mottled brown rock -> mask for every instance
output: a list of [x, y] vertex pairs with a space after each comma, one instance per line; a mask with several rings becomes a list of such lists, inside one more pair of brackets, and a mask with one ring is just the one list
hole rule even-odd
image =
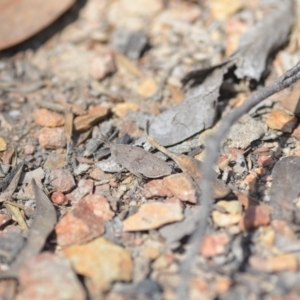
[[175, 174], [165, 177], [163, 181], [165, 185], [172, 193], [175, 196], [182, 201], [185, 201], [193, 203], [197, 203], [197, 198], [195, 185], [194, 183], [189, 176], [184, 173], [177, 173], [179, 174]]
[[72, 190], [75, 186], [76, 185], [75, 182], [74, 178], [70, 171], [62, 169], [55, 169], [50, 172], [50, 180], [51, 180], [50, 184], [57, 190], [63, 192], [68, 192]]
[[109, 107], [97, 106], [92, 108], [91, 108], [86, 115], [79, 116], [74, 119], [74, 126], [75, 130], [80, 132], [85, 131], [89, 129], [94, 125], [98, 123], [102, 120], [107, 116], [109, 112]]
[[63, 247], [76, 244], [80, 244], [85, 243], [91, 240], [96, 237], [100, 236], [104, 233], [105, 229], [105, 220], [94, 215], [91, 210], [87, 206], [84, 202], [80, 207], [76, 208], [72, 211], [65, 215], [57, 224], [55, 229], [57, 237], [57, 244]]
[[266, 125], [267, 124], [269, 128], [279, 130], [283, 132], [291, 133], [297, 124], [298, 120], [294, 115], [290, 115], [280, 110], [273, 110], [268, 117], [266, 121]]
[[100, 195], [96, 195], [92, 194], [85, 197], [74, 205], [72, 210], [67, 213], [56, 225], [55, 229], [57, 236], [57, 243], [61, 246], [67, 246], [75, 244], [79, 244], [87, 242], [95, 238], [100, 236], [104, 233], [105, 229], [105, 222], [113, 217], [114, 213], [110, 209], [109, 204], [106, 198]]
[[100, 195], [96, 195], [92, 194], [94, 195], [88, 195], [83, 198], [83, 199], [88, 205], [95, 215], [98, 217], [104, 218], [106, 220], [111, 220], [114, 215], [114, 214], [111, 210], [109, 204], [107, 200], [104, 196]]
[[229, 240], [229, 236], [225, 233], [216, 233], [212, 234], [209, 234], [204, 237], [201, 245], [200, 250], [201, 254], [205, 257], [211, 257], [225, 253]]
[[165, 185], [163, 180], [158, 179], [156, 180], [152, 180], [145, 184], [144, 187], [143, 194], [146, 198], [159, 197], [169, 197], [173, 195], [169, 189]]
[[51, 196], [51, 198], [52, 202], [53, 202], [58, 205], [66, 204], [68, 203], [68, 199], [62, 192], [58, 191], [54, 192]]
[[21, 291], [18, 299], [44, 299], [48, 300], [59, 299], [67, 299], [82, 300], [86, 299], [86, 294], [83, 286], [74, 272], [69, 261], [67, 259], [55, 254], [48, 252], [44, 252], [29, 260], [21, 269], [18, 278], [20, 283]]
[[130, 217], [123, 221], [123, 231], [137, 231], [148, 230], [158, 228], [166, 224], [183, 220], [182, 208], [179, 204], [151, 203], [146, 203], [141, 206], [138, 212]]
[[55, 149], [62, 148], [66, 147], [67, 143], [67, 140], [64, 129], [59, 127], [57, 128], [49, 128], [45, 127], [40, 130], [39, 137], [39, 143], [43, 148], [48, 149]]
[[65, 118], [61, 115], [55, 112], [42, 108], [37, 110], [36, 110], [34, 114], [34, 119], [35, 123], [41, 126], [46, 127], [56, 127], [63, 126], [65, 123]]
[[71, 246], [63, 249], [63, 253], [71, 262], [74, 268], [78, 274], [88, 277], [91, 281], [89, 285], [89, 291], [93, 291], [94, 296], [98, 296], [94, 299], [102, 299], [98, 297], [104, 292], [108, 290], [111, 284], [116, 281], [130, 281], [132, 277], [133, 265], [130, 253], [125, 249], [108, 241], [103, 238], [99, 238], [87, 244]]

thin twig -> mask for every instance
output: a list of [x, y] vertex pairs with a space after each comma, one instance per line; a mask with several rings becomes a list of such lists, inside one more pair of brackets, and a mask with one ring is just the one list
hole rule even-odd
[[191, 269], [196, 257], [201, 242], [206, 230], [212, 206], [214, 201], [212, 197], [212, 189], [213, 171], [212, 166], [216, 163], [219, 153], [220, 145], [222, 140], [231, 127], [241, 116], [249, 111], [253, 107], [268, 97], [290, 86], [298, 80], [300, 79], [300, 61], [293, 68], [289, 70], [270, 85], [258, 91], [248, 98], [242, 105], [231, 112], [221, 121], [220, 125], [215, 133], [208, 137], [206, 144], [206, 153], [203, 165], [203, 177], [200, 184], [201, 188], [201, 209], [199, 210], [198, 223], [196, 229], [190, 238], [190, 248], [188, 249], [186, 258], [182, 264], [182, 283], [178, 289], [178, 299], [188, 299], [188, 284], [191, 273]]

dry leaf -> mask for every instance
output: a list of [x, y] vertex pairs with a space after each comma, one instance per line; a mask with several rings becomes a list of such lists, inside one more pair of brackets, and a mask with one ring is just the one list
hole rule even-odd
[[110, 148], [113, 161], [125, 168], [133, 174], [139, 177], [144, 176], [150, 178], [157, 178], [168, 175], [172, 173], [172, 168], [165, 162], [153, 154], [148, 152], [141, 148], [128, 145], [116, 144], [112, 143], [107, 140], [104, 141]]
[[12, 215], [14, 220], [18, 223], [20, 228], [23, 230], [29, 229], [28, 228], [28, 227], [25, 220], [23, 215], [18, 207], [15, 206], [8, 203], [5, 203], [5, 206]]
[[150, 125], [149, 130], [150, 135], [162, 145], [167, 146], [177, 144], [203, 130], [212, 126], [215, 120], [215, 116], [220, 87], [223, 80], [223, 70], [216, 70], [208, 76], [202, 84], [192, 89], [181, 103], [170, 109], [163, 112], [154, 118]]

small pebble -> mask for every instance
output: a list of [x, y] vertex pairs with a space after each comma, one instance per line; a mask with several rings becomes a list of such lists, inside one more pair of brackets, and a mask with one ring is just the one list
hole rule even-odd
[[36, 149], [36, 147], [30, 144], [28, 144], [24, 146], [23, 151], [25, 155], [31, 155], [35, 153]]
[[45, 127], [40, 130], [39, 138], [39, 142], [42, 147], [46, 149], [55, 149], [62, 148], [66, 147], [67, 143], [67, 140], [66, 135], [64, 129], [59, 127], [57, 128], [49, 128]]
[[51, 196], [51, 200], [56, 204], [60, 205], [67, 204], [68, 200], [67, 197], [61, 192], [58, 191], [54, 192]]

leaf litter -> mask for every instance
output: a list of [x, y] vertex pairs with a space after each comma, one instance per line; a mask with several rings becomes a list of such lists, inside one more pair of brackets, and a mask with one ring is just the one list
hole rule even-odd
[[[189, 285], [190, 299], [220, 299], [249, 298], [254, 290], [258, 298], [296, 297], [299, 272], [296, 254], [283, 252], [299, 252], [298, 231], [297, 159], [300, 153], [296, 130], [297, 118], [292, 110], [288, 113], [278, 104], [288, 98], [289, 92], [270, 97], [262, 103], [257, 103], [300, 78], [297, 66], [267, 88], [263, 88], [292, 66], [300, 59], [297, 53], [297, 27], [292, 28], [291, 43], [287, 43], [300, 3], [289, 1], [273, 3], [236, 3], [218, 14], [219, 0], [209, 5], [177, 0], [164, 3], [159, 0], [128, 1], [118, 0], [108, 3], [90, 0], [75, 5], [66, 17], [75, 12], [80, 23], [73, 21], [44, 45], [35, 37], [36, 44], [32, 52], [19, 49], [18, 55], [0, 58], [0, 78], [1, 136], [5, 142], [1, 155], [1, 191], [6, 200], [1, 203], [0, 220], [0, 235], [4, 240], [3, 252], [8, 259], [1, 268], [0, 276], [18, 278], [21, 283], [17, 289], [16, 281], [0, 280], [0, 296], [17, 293], [17, 298], [30, 294], [30, 299], [40, 299], [41, 288], [77, 295], [77, 299], [118, 299], [140, 297], [147, 299], [188, 299], [179, 282]], [[54, 279], [62, 275], [60, 269], [65, 270], [69, 281], [68, 288], [59, 288]], [[115, 131], [119, 132], [119, 139], [103, 146], [100, 135], [109, 136]], [[6, 164], [16, 165], [21, 161], [26, 161], [26, 169], [17, 173]], [[52, 206], [40, 212], [36, 194]], [[210, 138], [203, 138], [220, 118], [219, 125], [211, 131], [216, 138], [212, 147]], [[28, 181], [33, 177], [46, 194], [40, 194]], [[142, 134], [150, 120], [148, 139]], [[14, 236], [20, 239], [13, 250], [11, 243]], [[255, 102], [256, 108], [241, 120], [242, 114], [249, 112]], [[53, 122], [53, 115], [66, 122]], [[245, 100], [257, 87], [258, 93]], [[47, 239], [54, 227], [57, 234]], [[149, 143], [158, 151], [152, 155]], [[224, 145], [225, 131], [231, 130]], [[110, 174], [126, 169], [129, 173]], [[34, 234], [38, 222], [39, 238]], [[42, 267], [42, 280], [37, 276]], [[231, 54], [239, 39], [237, 50]], [[173, 168], [169, 158], [177, 165]]]
[[149, 130], [150, 135], [154, 137], [161, 145], [167, 146], [176, 144], [190, 137], [203, 130], [212, 126], [214, 122], [216, 113], [217, 100], [219, 96], [219, 91], [223, 78], [223, 73], [221, 70], [217, 70], [209, 76], [202, 85], [199, 86], [190, 91], [183, 102], [171, 109], [167, 110], [163, 113], [157, 116], [151, 123]]
[[[199, 187], [199, 183], [202, 177], [201, 168], [201, 162], [193, 158], [186, 155], [181, 154], [181, 155], [170, 152], [168, 149], [158, 144], [152, 137], [148, 135], [146, 128], [146, 136], [149, 143], [154, 147], [159, 150], [166, 155], [176, 162], [176, 163], [181, 169], [185, 173], [196, 183], [197, 187]], [[215, 177], [213, 183], [213, 189], [214, 197], [218, 198], [222, 198], [227, 196], [230, 192], [230, 190], [223, 181]]]
[[2, 272], [0, 274], [0, 279], [11, 278], [17, 279], [19, 270], [29, 259], [33, 257], [40, 252], [44, 245], [48, 236], [52, 231], [57, 220], [56, 213], [54, 207], [48, 198], [37, 185], [33, 178], [32, 183], [36, 201], [35, 215], [30, 229], [29, 234], [24, 247], [20, 252], [17, 258], [13, 262], [10, 266], [8, 271]]
[[128, 145], [114, 144], [105, 138], [104, 141], [108, 146], [110, 148], [113, 161], [125, 168], [133, 174], [140, 178], [144, 177], [151, 178], [157, 178], [168, 175], [172, 173], [172, 167], [154, 155], [145, 150], [141, 148]]

